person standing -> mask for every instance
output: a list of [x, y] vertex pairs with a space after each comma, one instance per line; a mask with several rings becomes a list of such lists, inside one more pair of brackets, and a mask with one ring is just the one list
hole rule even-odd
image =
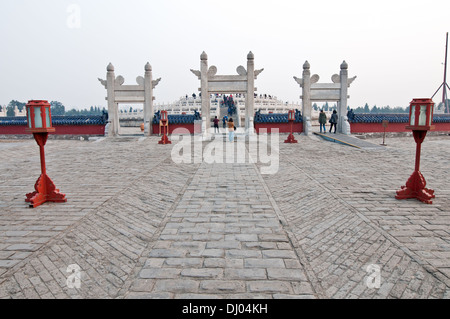
[[227, 116], [224, 116], [222, 120], [223, 124], [223, 129], [226, 129], [227, 121]]
[[232, 118], [231, 117], [228, 121], [229, 140], [231, 143], [235, 141], [234, 140], [235, 128], [234, 123]]
[[338, 118], [337, 112], [338, 111], [334, 110], [329, 122], [331, 123], [329, 132], [331, 133], [333, 127], [334, 125], [334, 133], [336, 134]]
[[214, 132], [215, 134], [217, 130], [217, 133], [220, 133], [219, 128], [219, 120], [217, 116], [215, 116], [214, 123]]
[[322, 109], [319, 115], [319, 121], [320, 129], [320, 133], [322, 133], [322, 129], [323, 129], [323, 133], [326, 133], [326, 125], [327, 117], [323, 109]]

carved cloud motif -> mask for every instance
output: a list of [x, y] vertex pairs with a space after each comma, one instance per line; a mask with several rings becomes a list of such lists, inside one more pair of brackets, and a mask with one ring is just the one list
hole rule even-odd
[[158, 80], [152, 81], [152, 85], [153, 89], [158, 85], [161, 80], [161, 78], [156, 79]]
[[197, 76], [200, 81], [201, 79], [201, 72], [199, 70], [195, 70], [191, 69], [190, 71], [195, 75]]
[[333, 83], [340, 83], [340, 76], [338, 74], [334, 74], [331, 78]]
[[116, 81], [115, 79], [116, 84], [120, 85], [120, 86], [124, 84], [125, 80], [124, 77], [119, 75], [118, 77], [117, 75]]
[[[334, 74], [332, 77], [333, 84], [334, 83], [341, 83], [340, 78], [341, 77], [337, 74]], [[354, 81], [357, 77], [358, 76], [355, 76], [351, 78], [348, 78], [348, 85], [350, 88], [350, 86]]]
[[312, 76], [311, 76], [310, 80], [311, 84], [317, 83], [318, 82], [320, 78], [319, 75], [315, 74]]
[[237, 71], [238, 74], [242, 76], [246, 76], [247, 74], [247, 69], [246, 71], [245, 67], [241, 66], [238, 66], [236, 71]]
[[256, 79], [258, 75], [264, 71], [264, 67], [263, 69], [257, 70], [254, 71], [255, 79]]
[[107, 81], [100, 78], [98, 78], [98, 79], [105, 88], [106, 90], [107, 86]]
[[357, 77], [357, 76], [352, 77], [354, 78], [350, 78], [349, 77], [348, 82], [349, 87]]
[[137, 84], [140, 86], [144, 86], [145, 80], [142, 76], [138, 76], [136, 79]]
[[293, 77], [296, 82], [302, 87], [303, 87], [303, 79], [302, 78], [298, 78], [295, 76]]
[[212, 77], [217, 74], [217, 67], [215, 66], [211, 66], [208, 71], [208, 78]]

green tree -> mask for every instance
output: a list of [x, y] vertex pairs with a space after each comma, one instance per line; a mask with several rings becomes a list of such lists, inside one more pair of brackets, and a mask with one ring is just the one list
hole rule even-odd
[[368, 104], [366, 103], [364, 107], [364, 113], [370, 113], [370, 109]]
[[51, 111], [52, 115], [65, 115], [65, 106], [60, 102], [56, 101], [52, 101], [51, 103], [50, 101], [51, 107]]
[[27, 103], [16, 101], [18, 100], [11, 100], [6, 108], [7, 110], [7, 116], [10, 117], [14, 117], [15, 115], [15, 108], [17, 107], [18, 110], [21, 111], [25, 108], [26, 104]]
[[18, 100], [13, 100], [9, 102], [8, 107], [12, 107], [13, 111], [16, 106], [20, 112], [21, 111], [22, 111], [26, 105], [26, 103], [17, 101]]
[[9, 117], [15, 117], [15, 111], [14, 107], [10, 106], [7, 106], [7, 112], [6, 116]]

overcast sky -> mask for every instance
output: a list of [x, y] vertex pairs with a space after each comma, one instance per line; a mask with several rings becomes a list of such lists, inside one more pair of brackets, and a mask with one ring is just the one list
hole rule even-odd
[[[284, 101], [300, 102], [301, 89], [292, 76], [302, 77], [302, 64], [307, 60], [311, 63], [311, 73], [320, 75], [320, 83], [331, 83], [331, 75], [339, 73], [341, 61], [346, 60], [349, 66], [349, 77], [358, 76], [349, 90], [349, 107], [364, 106], [365, 102], [372, 106], [407, 106], [413, 98], [431, 97], [443, 81], [443, 66], [445, 51], [445, 35], [450, 29], [450, 0], [371, 1], [335, 0], [310, 1], [286, 0], [95, 0], [1, 0], [0, 5], [0, 105], [6, 105], [11, 100], [27, 101], [31, 99], [59, 100], [68, 108], [83, 108], [93, 106], [106, 106], [106, 91], [96, 78], [106, 79], [106, 67], [110, 61], [115, 66], [116, 74], [124, 76], [126, 84], [136, 84], [135, 77], [144, 75], [144, 66], [148, 61], [152, 65], [154, 78], [163, 78], [155, 91], [156, 103], [173, 102], [187, 94], [197, 93], [201, 83], [189, 70], [200, 68], [200, 56], [203, 50], [209, 55], [209, 65], [215, 65], [220, 75], [237, 74], [236, 69], [240, 64], [246, 67], [248, 51], [254, 52], [256, 69], [265, 68], [256, 81], [257, 93], [273, 95]], [[442, 94], [438, 94], [433, 101], [440, 102]]]

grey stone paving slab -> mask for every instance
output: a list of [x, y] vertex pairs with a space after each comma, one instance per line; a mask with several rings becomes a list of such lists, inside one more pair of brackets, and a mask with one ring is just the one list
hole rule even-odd
[[[35, 209], [29, 209], [23, 200], [34, 184], [39, 163], [35, 142], [30, 140], [16, 141], [0, 151], [0, 298], [215, 298], [226, 299], [253, 298], [297, 299], [324, 298], [448, 298], [450, 294], [450, 209], [450, 181], [443, 172], [449, 171], [450, 137], [427, 137], [422, 150], [422, 170], [429, 187], [436, 190], [436, 198], [431, 206], [414, 200], [395, 201], [395, 191], [403, 185], [413, 170], [415, 145], [411, 138], [391, 138], [382, 150], [358, 149], [301, 136], [297, 145], [283, 144], [284, 136], [280, 136], [279, 170], [273, 175], [261, 175], [262, 163], [200, 163], [174, 164], [171, 159], [171, 146], [159, 146], [157, 137], [147, 138], [105, 139], [100, 142], [50, 140], [47, 145], [48, 173], [69, 200], [63, 204], [47, 204]], [[75, 273], [69, 270], [70, 265], [80, 266], [81, 288], [70, 288], [66, 281]], [[373, 287], [374, 279], [374, 268], [379, 270], [380, 287]]]

